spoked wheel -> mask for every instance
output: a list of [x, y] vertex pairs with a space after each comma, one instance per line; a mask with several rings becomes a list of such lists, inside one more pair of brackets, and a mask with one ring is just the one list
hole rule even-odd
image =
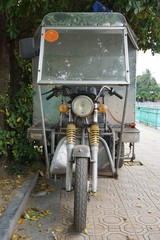
[[87, 196], [88, 198], [87, 189], [88, 171], [88, 159], [86, 158], [77, 158], [76, 160], [75, 179], [74, 201], [74, 221], [75, 227], [77, 232], [82, 232], [86, 227], [86, 223], [87, 205]]

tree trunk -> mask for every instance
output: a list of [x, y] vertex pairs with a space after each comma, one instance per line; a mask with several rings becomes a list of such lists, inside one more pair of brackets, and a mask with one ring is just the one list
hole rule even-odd
[[10, 102], [11, 100], [11, 103], [14, 98], [16, 93], [20, 90], [20, 86], [19, 83], [21, 79], [21, 68], [20, 68], [18, 63], [14, 52], [16, 47], [15, 46], [15, 41], [13, 40], [11, 41], [10, 42], [10, 94], [9, 92], [10, 96]]
[[[1, 40], [0, 49], [0, 95], [5, 94], [9, 91], [8, 90], [10, 72], [9, 68], [10, 69], [9, 55], [8, 48], [8, 43], [6, 35], [6, 17], [4, 14], [0, 16], [0, 36]], [[0, 100], [0, 128], [4, 129], [5, 123], [5, 113], [2, 111], [4, 110], [2, 102]]]

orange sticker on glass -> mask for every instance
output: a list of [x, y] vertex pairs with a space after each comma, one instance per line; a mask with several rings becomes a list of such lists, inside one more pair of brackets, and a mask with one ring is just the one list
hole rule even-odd
[[49, 42], [54, 42], [58, 40], [59, 36], [58, 32], [54, 30], [48, 30], [45, 34], [45, 40]]

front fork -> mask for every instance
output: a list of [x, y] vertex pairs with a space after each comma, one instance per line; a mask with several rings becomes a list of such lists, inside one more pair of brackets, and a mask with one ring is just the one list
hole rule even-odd
[[[91, 170], [92, 188], [92, 192], [96, 192], [97, 190], [98, 169], [98, 161], [99, 141], [99, 132], [98, 119], [98, 115], [97, 104], [95, 104], [94, 117], [93, 121], [94, 121], [90, 128], [90, 136], [91, 156]], [[66, 133], [67, 147], [67, 158], [66, 177], [66, 191], [71, 191], [72, 189], [72, 175], [73, 171], [72, 166], [73, 168], [73, 162], [72, 158], [73, 150], [75, 146], [76, 134], [76, 128], [75, 124], [71, 123], [69, 123], [67, 127]], [[85, 134], [82, 134], [82, 141], [81, 143], [83, 147], [85, 144]], [[84, 133], [83, 129], [82, 132], [83, 133]]]
[[71, 123], [69, 123], [66, 130], [66, 134], [67, 148], [67, 158], [66, 175], [66, 191], [71, 191], [72, 189], [72, 175], [73, 171], [72, 166], [73, 168], [72, 154], [75, 144], [76, 132], [76, 128], [75, 124]]
[[91, 163], [92, 163], [91, 167], [91, 171], [92, 187], [92, 192], [96, 192], [97, 191], [97, 187], [98, 171], [98, 161], [99, 143], [99, 134], [98, 117], [98, 107], [97, 103], [95, 103], [94, 108], [93, 122], [95, 122], [91, 125], [90, 132], [90, 136], [91, 154]]
[[98, 171], [98, 159], [99, 143], [99, 128], [98, 124], [93, 124], [90, 129], [90, 137], [91, 153], [91, 171], [92, 187], [92, 192], [96, 192], [97, 191], [97, 187]]

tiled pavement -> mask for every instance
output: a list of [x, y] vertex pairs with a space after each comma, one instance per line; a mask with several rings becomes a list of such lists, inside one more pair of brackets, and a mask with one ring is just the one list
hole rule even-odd
[[[20, 235], [24, 234], [34, 240], [39, 239], [53, 239], [52, 230], [54, 232], [58, 240], [69, 239], [82, 240], [80, 239], [94, 240], [160, 240], [160, 131], [143, 125], [137, 125], [141, 132], [141, 142], [136, 145], [136, 162], [140, 161], [143, 165], [134, 164], [133, 166], [127, 164], [119, 170], [119, 176], [118, 180], [110, 178], [99, 178], [98, 189], [97, 195], [93, 196], [88, 204], [87, 219], [87, 229], [86, 234], [76, 234], [72, 226], [73, 210], [73, 192], [67, 193], [61, 187], [61, 181], [56, 186], [53, 180], [48, 182], [49, 185], [54, 187], [55, 191], [53, 193], [43, 196], [35, 198], [31, 197], [26, 207], [37, 207], [43, 209], [49, 209], [53, 213], [37, 222], [27, 221], [17, 227], [16, 232], [20, 232]], [[38, 229], [38, 223], [40, 222], [42, 227]]]

